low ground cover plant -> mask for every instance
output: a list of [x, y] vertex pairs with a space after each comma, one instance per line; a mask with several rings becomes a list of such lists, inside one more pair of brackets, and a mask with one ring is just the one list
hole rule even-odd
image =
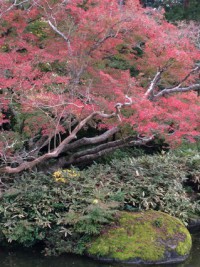
[[57, 255], [66, 252], [71, 252], [79, 254], [84, 253], [85, 245], [93, 235], [98, 235], [104, 226], [112, 223], [118, 210], [136, 211], [153, 209], [160, 210], [180, 218], [186, 224], [190, 217], [200, 214], [200, 206], [197, 200], [191, 199], [189, 190], [183, 186], [190, 175], [197, 173], [199, 166], [197, 163], [198, 159], [198, 154], [187, 157], [170, 153], [165, 155], [143, 156], [136, 158], [113, 159], [109, 164], [95, 164], [81, 171], [75, 168], [60, 170], [50, 174], [45, 174], [40, 172], [25, 173], [19, 178], [15, 180], [8, 190], [5, 191], [0, 200], [0, 230], [1, 244], [11, 243], [26, 246], [32, 246], [38, 243], [43, 243], [45, 255]]

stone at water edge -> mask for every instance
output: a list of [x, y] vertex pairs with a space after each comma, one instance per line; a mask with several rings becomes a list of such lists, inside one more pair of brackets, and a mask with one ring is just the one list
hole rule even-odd
[[115, 261], [127, 263], [142, 263], [146, 264], [151, 263], [159, 263], [180, 262], [185, 260], [188, 256], [190, 252], [192, 244], [190, 233], [180, 220], [162, 212], [152, 211], [147, 211], [138, 213], [124, 212], [119, 212], [115, 224], [109, 227], [98, 237], [88, 244], [87, 249], [87, 254], [93, 258], [105, 261]]

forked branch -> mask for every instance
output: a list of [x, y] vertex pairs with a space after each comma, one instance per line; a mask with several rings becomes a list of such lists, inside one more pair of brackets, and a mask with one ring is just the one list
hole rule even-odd
[[200, 66], [197, 66], [197, 67], [191, 70], [176, 86], [170, 88], [166, 88], [162, 90], [157, 93], [155, 93], [155, 90], [161, 78], [162, 73], [167, 69], [165, 68], [164, 68], [158, 71], [154, 77], [148, 89], [145, 94], [145, 97], [149, 99], [150, 100], [154, 100], [158, 99], [163, 96], [175, 93], [180, 93], [192, 91], [200, 91], [200, 84], [198, 83], [187, 86], [184, 86], [184, 84], [189, 78], [192, 75], [199, 72], [200, 70]]
[[[9, 166], [3, 167], [0, 170], [0, 172], [11, 173], [18, 173], [25, 170], [33, 168], [35, 166], [40, 163], [44, 162], [44, 161], [49, 159], [58, 157], [62, 152], [66, 151], [66, 149], [67, 145], [71, 146], [70, 145], [69, 143], [77, 138], [77, 134], [89, 121], [98, 116], [99, 117], [108, 119], [111, 118], [115, 117], [119, 117], [120, 108], [132, 104], [132, 99], [127, 96], [125, 97], [129, 100], [127, 102], [123, 103], [119, 103], [115, 106], [116, 110], [115, 112], [108, 114], [99, 111], [95, 111], [93, 112], [84, 119], [78, 123], [78, 124], [74, 129], [69, 136], [64, 139], [56, 148], [51, 151], [50, 152], [38, 157], [35, 159], [31, 161], [26, 161], [22, 162], [19, 166], [13, 168]], [[117, 130], [116, 126], [113, 130], [114, 131], [109, 131], [115, 133]], [[106, 137], [106, 133], [105, 136], [103, 137]]]

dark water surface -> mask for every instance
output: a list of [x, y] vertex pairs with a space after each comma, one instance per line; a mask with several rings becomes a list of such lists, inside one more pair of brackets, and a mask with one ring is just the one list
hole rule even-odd
[[[102, 263], [83, 257], [74, 256], [70, 255], [65, 255], [58, 257], [45, 257], [38, 253], [28, 251], [24, 251], [6, 252], [0, 249], [0, 267], [131, 267], [131, 266], [135, 267], [139, 265], [135, 265], [115, 264]], [[162, 267], [200, 267], [200, 233], [193, 235], [193, 248], [190, 256], [186, 262], [179, 264], [155, 265], [151, 265], [151, 266]]]

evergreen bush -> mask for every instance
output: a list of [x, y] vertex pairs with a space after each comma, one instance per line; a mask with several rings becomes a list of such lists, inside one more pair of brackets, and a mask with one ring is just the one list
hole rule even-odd
[[52, 174], [46, 175], [40, 172], [36, 173], [25, 173], [20, 178], [16, 179], [9, 189], [5, 191], [0, 200], [0, 236], [1, 242], [12, 242], [12, 244], [20, 244], [24, 246], [30, 246], [42, 242], [46, 248], [44, 250], [46, 255], [57, 255], [66, 252], [71, 252], [79, 254], [84, 253], [85, 245], [91, 237], [99, 234], [103, 227], [112, 223], [118, 210], [136, 211], [153, 209], [163, 211], [179, 218], [186, 223], [190, 217], [194, 215], [199, 215], [200, 209], [198, 201], [193, 201], [188, 192], [183, 186], [188, 177], [195, 172], [199, 171], [199, 156], [196, 154], [189, 158], [169, 153], [169, 154], [149, 156], [143, 156], [136, 158], [127, 157], [122, 159], [114, 159], [108, 164], [94, 164], [86, 169], [81, 171], [77, 169], [63, 170], [59, 170]]

